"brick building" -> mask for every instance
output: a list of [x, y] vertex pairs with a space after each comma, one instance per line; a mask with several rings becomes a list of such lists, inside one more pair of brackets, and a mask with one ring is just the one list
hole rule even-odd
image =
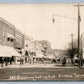
[[[0, 17], [0, 45], [5, 46], [6, 46], [7, 49], [7, 46], [9, 50], [10, 48], [10, 51], [13, 50], [11, 53], [12, 56], [13, 52], [13, 51], [17, 53], [17, 54], [15, 55], [19, 55], [17, 52], [18, 50], [19, 51], [24, 48], [24, 36], [20, 31], [16, 29], [14, 25], [13, 25], [7, 21]], [[5, 51], [4, 53], [6, 53]], [[8, 51], [7, 50], [7, 52], [8, 52]], [[1, 56], [0, 55], [0, 57], [1, 57]], [[5, 49], [5, 48], [4, 48], [4, 49]], [[16, 50], [17, 50], [17, 51], [16, 51]]]
[[16, 29], [14, 25], [13, 25], [2, 18], [0, 18], [0, 45], [8, 46], [12, 46], [11, 47], [19, 49], [24, 48], [24, 36], [21, 32]]

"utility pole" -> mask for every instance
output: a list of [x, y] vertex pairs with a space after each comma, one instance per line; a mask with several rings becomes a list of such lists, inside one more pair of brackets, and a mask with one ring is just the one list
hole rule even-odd
[[73, 51], [73, 34], [71, 34], [71, 39], [72, 43], [71, 41], [72, 45], [72, 55], [71, 60], [73, 65], [73, 54], [74, 56]]
[[77, 4], [79, 5], [73, 5], [78, 7], [78, 51], [79, 63], [79, 68], [81, 68], [81, 58], [80, 51], [81, 53], [80, 44], [80, 23], [81, 19], [80, 14], [80, 6], [84, 6], [84, 5], [83, 5]]
[[84, 34], [81, 34], [81, 65], [83, 65], [83, 36]]
[[[79, 63], [79, 68], [81, 68], [81, 58], [80, 51], [81, 53], [80, 44], [80, 23], [81, 19], [80, 14], [80, 7], [83, 6], [84, 6], [84, 5], [77, 4], [79, 5], [73, 5], [76, 6], [78, 9], [78, 20], [77, 18], [78, 24], [78, 55], [79, 61], [78, 65]], [[62, 17], [72, 19], [76, 20], [74, 19], [76, 18], [62, 16], [58, 15], [53, 15], [53, 20], [52, 18], [53, 23], [55, 23], [55, 19], [54, 16]]]
[[81, 67], [82, 65], [83, 60], [82, 62], [83, 59], [83, 49], [82, 45], [83, 47], [82, 41], [83, 35], [81, 33]]
[[80, 5], [78, 3], [77, 7], [78, 5], [78, 51], [79, 63], [79, 69], [81, 67], [81, 63], [80, 65], [81, 61], [80, 50]]

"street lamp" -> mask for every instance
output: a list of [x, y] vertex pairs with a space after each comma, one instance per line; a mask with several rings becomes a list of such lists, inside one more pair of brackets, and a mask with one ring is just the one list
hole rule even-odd
[[55, 23], [54, 13], [53, 15], [52, 22]]

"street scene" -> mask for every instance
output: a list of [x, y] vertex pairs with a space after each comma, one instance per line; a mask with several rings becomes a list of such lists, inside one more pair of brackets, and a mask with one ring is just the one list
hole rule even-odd
[[0, 81], [48, 81], [84, 81], [84, 5], [82, 4], [0, 4], [0, 52]]

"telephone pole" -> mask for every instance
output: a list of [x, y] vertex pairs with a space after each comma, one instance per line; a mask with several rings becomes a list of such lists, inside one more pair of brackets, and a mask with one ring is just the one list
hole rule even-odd
[[81, 19], [80, 14], [80, 6], [84, 6], [84, 5], [77, 4], [79, 5], [73, 5], [77, 7], [78, 7], [78, 51], [79, 63], [79, 68], [81, 68], [81, 58], [80, 51], [81, 53], [80, 44], [80, 23]]
[[73, 54], [74, 56], [73, 51], [73, 36], [75, 35], [71, 34], [71, 39], [72, 43], [71, 41], [72, 45], [72, 53], [71, 51], [72, 55], [71, 53], [72, 57], [71, 55], [71, 61], [73, 65]]
[[81, 67], [83, 63], [83, 46], [82, 48], [83, 45], [82, 40], [83, 42], [82, 38], [83, 40], [83, 35], [81, 33]]
[[[84, 6], [84, 5], [76, 4], [78, 5], [72, 5], [78, 8], [78, 20], [77, 18], [78, 24], [78, 52], [79, 64], [78, 62], [79, 68], [81, 68], [81, 58], [80, 51], [81, 53], [80, 44], [80, 23], [81, 19], [80, 14], [80, 7], [83, 6]], [[53, 23], [55, 23], [55, 19], [54, 16], [62, 17], [72, 19], [77, 20], [75, 18], [62, 16], [58, 15], [53, 15], [53, 20], [52, 18]]]

